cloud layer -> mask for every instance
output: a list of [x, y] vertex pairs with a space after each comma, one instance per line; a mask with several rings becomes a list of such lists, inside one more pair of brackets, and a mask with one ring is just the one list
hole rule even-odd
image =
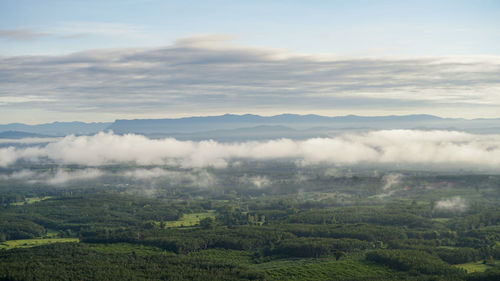
[[101, 133], [91, 136], [69, 136], [42, 146], [22, 148], [9, 147], [0, 149], [0, 166], [6, 167], [20, 161], [37, 162], [47, 162], [59, 164], [77, 164], [87, 166], [98, 166], [110, 164], [169, 165], [187, 168], [200, 168], [207, 167], [224, 168], [232, 161], [240, 159], [265, 160], [290, 160], [303, 165], [316, 164], [355, 165], [359, 164], [420, 165], [424, 167], [433, 164], [448, 168], [462, 168], [473, 167], [500, 170], [500, 135], [477, 135], [453, 131], [384, 130], [355, 134], [346, 134], [338, 137], [301, 140], [280, 139], [268, 141], [256, 141], [236, 143], [221, 143], [214, 141], [180, 141], [172, 138], [160, 139], [151, 139], [135, 134], [119, 135], [111, 133]]
[[154, 49], [129, 49], [95, 50], [59, 56], [0, 57], [0, 108], [15, 110], [42, 110], [55, 112], [124, 114], [147, 115], [207, 113], [238, 112], [248, 112], [255, 108], [274, 113], [286, 111], [325, 111], [378, 112], [382, 109], [389, 112], [426, 113], [443, 113], [447, 108], [457, 113], [457, 108], [468, 109], [460, 112], [472, 115], [496, 114], [500, 105], [500, 57], [359, 58], [354, 59], [323, 55], [307, 55], [295, 54], [282, 50], [239, 46], [231, 44], [216, 36], [199, 36], [180, 40], [170, 46]]
[[[174, 171], [156, 167], [148, 169], [144, 168], [134, 168], [117, 171], [110, 171], [103, 168], [87, 168], [71, 169], [59, 168], [52, 170], [37, 171], [24, 169], [18, 170], [10, 173], [0, 174], [0, 181], [23, 181], [32, 184], [46, 184], [55, 186], [59, 186], [68, 183], [74, 182], [89, 181], [97, 179], [101, 180], [106, 183], [106, 178], [110, 178], [114, 179], [117, 177], [141, 183], [139, 186], [144, 186], [144, 182], [153, 187], [157, 181], [163, 185], [180, 186], [213, 187], [218, 182], [216, 177], [211, 173], [204, 169], [193, 169], [181, 171]], [[255, 185], [258, 187], [263, 187], [263, 185]]]

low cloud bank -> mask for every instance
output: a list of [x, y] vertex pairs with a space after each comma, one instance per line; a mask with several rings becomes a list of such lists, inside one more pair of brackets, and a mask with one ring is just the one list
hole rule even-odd
[[0, 180], [17, 180], [26, 181], [33, 184], [40, 183], [48, 184], [53, 185], [60, 185], [71, 181], [80, 180], [89, 180], [98, 178], [106, 174], [102, 171], [94, 168], [88, 168], [76, 170], [66, 170], [61, 168], [54, 171], [37, 172], [30, 170], [21, 170], [13, 172], [14, 173], [0, 175]]
[[97, 134], [92, 136], [69, 136], [42, 146], [22, 148], [9, 147], [0, 149], [0, 166], [6, 167], [20, 161], [38, 163], [47, 162], [59, 164], [75, 164], [89, 166], [96, 166], [126, 163], [140, 165], [169, 165], [187, 168], [202, 168], [206, 167], [225, 168], [232, 160], [241, 159], [266, 160], [282, 160], [289, 159], [295, 161], [301, 165], [318, 164], [322, 163], [340, 165], [373, 164], [414, 164], [423, 166], [433, 164], [459, 168], [464, 167], [479, 167], [497, 170], [500, 164], [500, 135], [478, 135], [454, 131], [386, 130], [355, 134], [347, 134], [337, 137], [302, 140], [280, 139], [268, 141], [253, 141], [237, 143], [222, 143], [210, 140], [204, 141], [180, 141], [172, 138], [160, 139], [150, 139], [144, 136], [131, 134], [117, 135], [110, 132]]
[[59, 168], [53, 171], [36, 171], [24, 169], [4, 174], [0, 174], [0, 181], [5, 180], [24, 181], [31, 184], [46, 184], [56, 186], [76, 181], [88, 181], [105, 177], [118, 177], [140, 182], [150, 182], [166, 180], [169, 185], [198, 186], [196, 187], [212, 187], [216, 185], [217, 179], [213, 174], [203, 169], [194, 169], [186, 171], [172, 171], [156, 167], [149, 169], [138, 168], [116, 172], [107, 171], [106, 169], [93, 168], [69, 169]]

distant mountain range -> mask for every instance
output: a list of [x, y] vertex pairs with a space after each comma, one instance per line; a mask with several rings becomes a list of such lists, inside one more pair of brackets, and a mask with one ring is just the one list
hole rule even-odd
[[380, 116], [368, 117], [351, 115], [345, 116], [331, 117], [316, 115], [307, 115], [285, 114], [268, 117], [250, 114], [240, 115], [227, 114], [218, 116], [175, 118], [177, 119], [149, 119], [117, 120], [111, 123], [58, 122], [37, 125], [15, 124], [0, 125], [0, 138], [45, 137], [62, 136], [71, 134], [80, 135], [88, 135], [103, 131], [112, 131], [118, 134], [135, 133], [157, 138], [164, 137], [171, 137], [196, 140], [205, 139], [213, 139], [227, 141], [268, 139], [283, 137], [297, 139], [303, 138], [332, 136], [347, 131], [362, 131], [386, 129], [457, 130], [475, 133], [500, 133], [500, 119], [476, 119], [442, 118], [436, 116], [428, 115]]
[[32, 138], [44, 138], [51, 137], [53, 136], [39, 134], [26, 132], [16, 131], [3, 131], [5, 132], [0, 132], [0, 139], [13, 139]]
[[30, 125], [18, 123], [13, 123], [4, 125], [0, 125], [0, 132], [20, 132], [43, 135], [52, 137], [53, 136], [63, 136], [67, 135], [72, 134], [82, 135], [93, 134], [100, 131], [106, 130], [112, 123], [95, 123], [73, 122], [55, 122], [51, 123], [34, 125]]

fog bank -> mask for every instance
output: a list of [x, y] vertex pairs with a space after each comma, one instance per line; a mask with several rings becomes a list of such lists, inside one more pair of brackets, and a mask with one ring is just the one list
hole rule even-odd
[[159, 165], [169, 165], [187, 168], [202, 168], [207, 167], [224, 168], [233, 160], [241, 159], [264, 160], [292, 160], [300, 165], [321, 164], [349, 165], [364, 164], [409, 164], [422, 165], [435, 164], [458, 168], [465, 167], [480, 167], [497, 170], [500, 163], [500, 135], [478, 135], [454, 131], [386, 130], [365, 133], [349, 134], [328, 138], [315, 138], [304, 140], [278, 139], [269, 141], [255, 141], [232, 143], [223, 143], [210, 140], [202, 141], [180, 141], [172, 138], [158, 139], [150, 139], [145, 136], [132, 134], [118, 135], [111, 132], [98, 134], [91, 136], [69, 136], [41, 146], [22, 148], [10, 147], [0, 148], [0, 166], [5, 167], [12, 165], [19, 161], [38, 163], [75, 164], [87, 166], [99, 166], [112, 164]]

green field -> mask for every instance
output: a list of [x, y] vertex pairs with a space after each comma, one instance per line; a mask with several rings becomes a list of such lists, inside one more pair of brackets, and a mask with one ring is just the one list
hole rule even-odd
[[179, 220], [173, 221], [167, 221], [165, 222], [165, 226], [166, 228], [175, 227], [179, 227], [194, 226], [199, 224], [200, 220], [205, 219], [203, 218], [211, 217], [215, 219], [216, 214], [214, 210], [208, 210], [210, 211], [200, 213], [184, 214]]
[[5, 241], [1, 243], [0, 244], [0, 249], [4, 249], [9, 250], [15, 248], [26, 248], [44, 245], [46, 244], [59, 243], [75, 242], [79, 242], [79, 238], [36, 238], [34, 239], [13, 240]]
[[58, 238], [59, 232], [55, 230], [51, 229], [45, 229], [47, 230], [46, 234], [41, 237], [42, 238]]
[[[484, 264], [483, 261], [478, 261], [476, 262], [472, 262], [461, 264], [455, 265], [455, 266], [466, 270], [467, 273], [481, 272], [485, 272], [485, 271], [494, 267], [495, 266]], [[500, 261], [496, 260], [498, 261], [495, 261], [495, 265], [496, 265], [500, 264]]]
[[438, 222], [445, 223], [451, 220], [449, 219], [451, 218], [433, 218], [430, 220]]
[[24, 199], [26, 200], [19, 202], [11, 203], [11, 205], [18, 206], [24, 205], [27, 204], [31, 204], [45, 200], [52, 198], [52, 196], [46, 196], [42, 197], [28, 197]]

